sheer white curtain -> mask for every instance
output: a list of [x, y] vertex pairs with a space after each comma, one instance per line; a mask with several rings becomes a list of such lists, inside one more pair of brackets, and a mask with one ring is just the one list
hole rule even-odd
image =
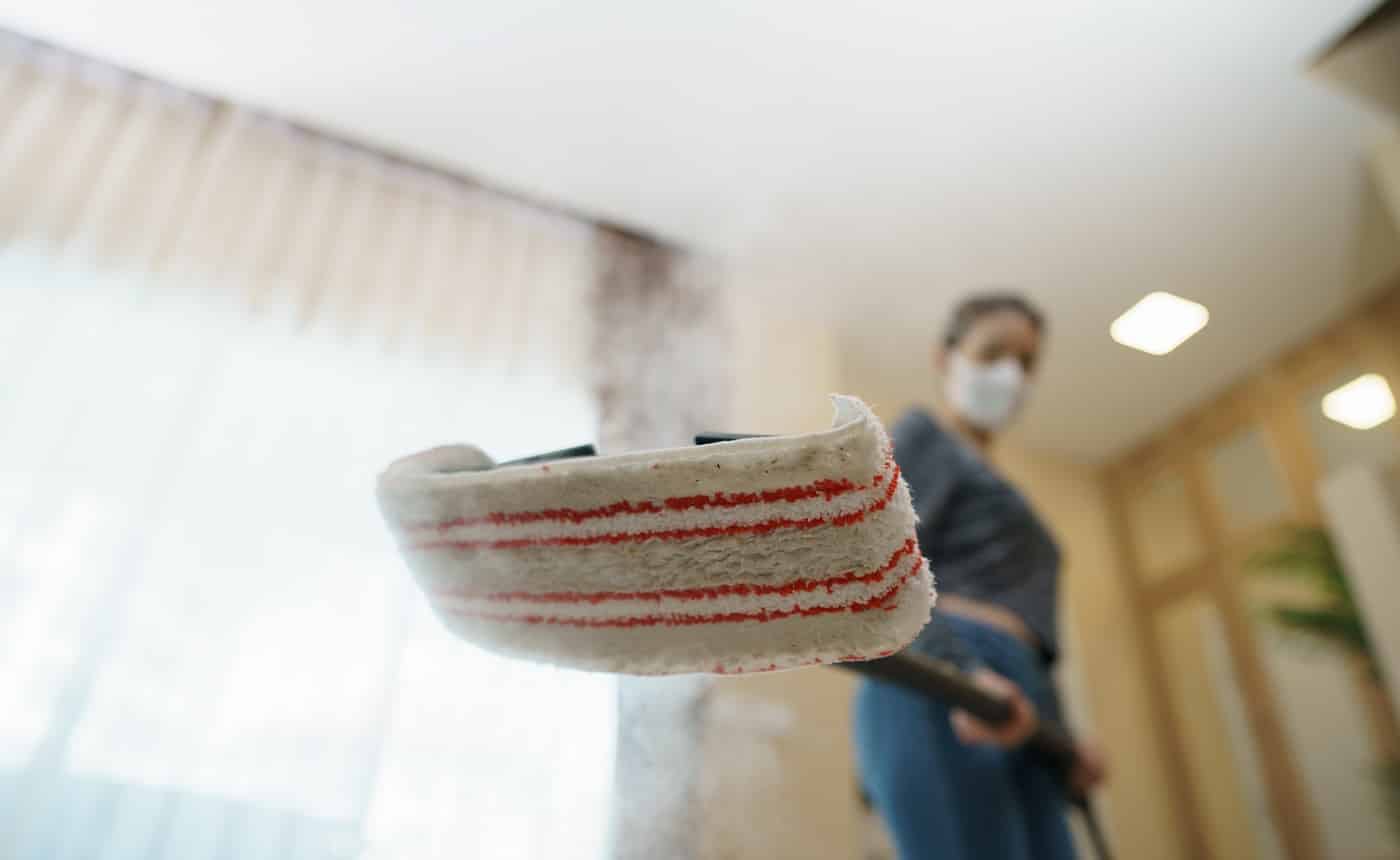
[[447, 636], [429, 614], [394, 552], [373, 506], [373, 476], [392, 457], [443, 441], [471, 440], [502, 458], [579, 443], [596, 435], [596, 408], [580, 373], [593, 245], [590, 227], [335, 146], [226, 107], [213, 105], [10, 39], [0, 49], [0, 858], [589, 858], [605, 853], [616, 712], [612, 680], [496, 659]]

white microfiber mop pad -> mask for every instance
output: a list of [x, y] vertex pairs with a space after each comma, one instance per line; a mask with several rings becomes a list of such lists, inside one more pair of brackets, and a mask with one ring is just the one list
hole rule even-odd
[[578, 668], [635, 674], [741, 673], [883, 657], [907, 645], [928, 620], [933, 598], [931, 575], [915, 541], [915, 517], [883, 426], [859, 399], [837, 396], [834, 429], [814, 434], [749, 439], [696, 447], [496, 468], [484, 453], [468, 445], [434, 449], [394, 462], [379, 479], [380, 508], [431, 603], [450, 629], [473, 643], [499, 653]]

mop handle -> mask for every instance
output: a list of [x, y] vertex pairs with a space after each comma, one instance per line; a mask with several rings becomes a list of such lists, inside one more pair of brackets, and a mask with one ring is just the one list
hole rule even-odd
[[[954, 666], [944, 661], [923, 655], [905, 652], [876, 660], [835, 664], [870, 678], [894, 683], [961, 709], [987, 723], [1000, 724], [1013, 717], [1012, 707], [1006, 700], [977, 686]], [[1074, 742], [1067, 732], [1055, 724], [1041, 720], [1027, 743], [1066, 770], [1074, 765], [1077, 755]], [[1082, 814], [1087, 834], [1097, 856], [1103, 860], [1111, 860], [1112, 856], [1089, 797], [1071, 790], [1070, 801]]]
[[[934, 697], [987, 723], [1000, 724], [1012, 718], [1012, 706], [1000, 697], [979, 687], [949, 663], [923, 655], [906, 652], [871, 661], [842, 663], [836, 665], [868, 677], [890, 682]], [[1027, 743], [1065, 767], [1072, 765], [1077, 755], [1073, 741], [1065, 731], [1052, 723], [1042, 720]]]

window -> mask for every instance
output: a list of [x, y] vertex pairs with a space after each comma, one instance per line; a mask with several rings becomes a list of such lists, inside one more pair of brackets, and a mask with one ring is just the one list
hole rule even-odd
[[546, 376], [492, 377], [444, 360], [386, 351], [372, 338], [297, 327], [279, 314], [253, 315], [204, 289], [149, 286], [137, 278], [58, 272], [38, 255], [11, 251], [0, 257], [0, 688], [0, 856], [163, 857], [588, 858], [605, 851], [616, 715], [613, 679], [498, 659], [449, 636], [431, 615], [392, 546], [374, 505], [373, 478], [394, 457], [434, 444], [469, 440], [501, 459], [579, 443], [594, 436], [596, 415], [583, 387]]

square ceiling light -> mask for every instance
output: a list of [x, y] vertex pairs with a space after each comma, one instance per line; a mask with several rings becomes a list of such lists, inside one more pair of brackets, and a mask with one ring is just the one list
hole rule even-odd
[[1111, 337], [1120, 344], [1154, 355], [1164, 355], [1172, 351], [1204, 327], [1209, 319], [1209, 311], [1205, 306], [1169, 293], [1158, 291], [1144, 297], [1114, 321], [1110, 328]]
[[1359, 430], [1368, 430], [1389, 420], [1396, 414], [1396, 400], [1385, 378], [1378, 373], [1367, 373], [1335, 389], [1322, 398], [1322, 411], [1329, 419]]

